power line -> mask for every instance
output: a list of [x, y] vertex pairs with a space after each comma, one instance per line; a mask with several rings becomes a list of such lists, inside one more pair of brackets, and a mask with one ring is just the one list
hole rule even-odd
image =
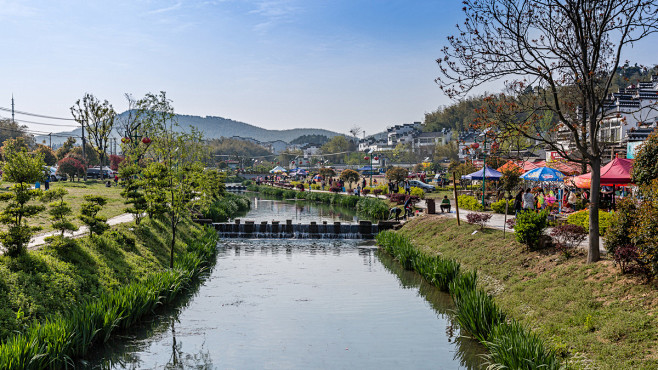
[[54, 124], [38, 122], [24, 120], [18, 119], [20, 120], [16, 120], [17, 122], [28, 123], [32, 124], [48, 126], [61, 127], [68, 127], [77, 128], [81, 126], [79, 125], [57, 124]]
[[10, 109], [11, 108], [0, 107], [0, 110], [9, 112], [13, 112], [17, 114], [19, 114], [37, 117], [42, 118], [60, 120], [71, 121], [75, 121], [75, 119], [69, 118], [57, 117], [51, 116], [32, 113], [14, 110]]

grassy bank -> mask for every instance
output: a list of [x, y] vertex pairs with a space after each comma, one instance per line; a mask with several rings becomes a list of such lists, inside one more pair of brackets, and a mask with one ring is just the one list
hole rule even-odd
[[285, 189], [263, 185], [250, 185], [248, 189], [251, 191], [259, 192], [263, 194], [278, 197], [285, 199], [297, 199], [317, 202], [327, 204], [336, 205], [357, 210], [357, 214], [361, 217], [376, 220], [387, 219], [389, 210], [387, 201], [372, 197], [363, 197], [323, 192], [301, 191], [290, 189]]
[[462, 269], [478, 270], [478, 284], [494, 295], [496, 303], [509, 318], [513, 318], [539, 335], [543, 342], [566, 360], [567, 365], [572, 368], [633, 369], [658, 369], [658, 291], [655, 285], [644, 284], [638, 277], [621, 275], [610, 259], [587, 265], [583, 253], [568, 259], [553, 251], [528, 252], [509, 235], [504, 239], [501, 231], [488, 229], [473, 234], [479, 227], [467, 224], [457, 227], [456, 220], [435, 216], [428, 216], [411, 220], [400, 230], [400, 234], [408, 237], [419, 250], [429, 255], [437, 255], [460, 262]]
[[[48, 245], [15, 258], [0, 256], [0, 334], [3, 344], [0, 348], [0, 367], [4, 368], [11, 359], [14, 368], [18, 364], [42, 367], [43, 361], [28, 365], [27, 359], [45, 351], [58, 367], [83, 353], [94, 341], [105, 340], [112, 330], [129, 325], [154, 307], [170, 299], [193, 278], [207, 258], [202, 255], [214, 251], [214, 243], [209, 251], [193, 243], [204, 238], [204, 233], [200, 227], [187, 221], [180, 227], [176, 246], [178, 259], [175, 273], [167, 269], [169, 260], [168, 239], [171, 234], [166, 222], [147, 220], [137, 227], [132, 224], [124, 224], [99, 237], [75, 239], [59, 245]], [[125, 305], [114, 309], [109, 307], [119, 302]], [[59, 357], [52, 357], [54, 351], [64, 353]], [[151, 297], [143, 301], [144, 296]], [[189, 249], [195, 245], [196, 250]], [[80, 338], [83, 334], [89, 337]]]

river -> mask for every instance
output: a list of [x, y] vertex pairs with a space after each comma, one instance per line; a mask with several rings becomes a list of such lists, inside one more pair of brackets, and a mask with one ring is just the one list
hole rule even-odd
[[[482, 347], [473, 340], [462, 337], [451, 312], [453, 306], [449, 295], [438, 291], [413, 272], [405, 271], [387, 255], [378, 251], [372, 242], [348, 240], [258, 240], [235, 239], [219, 242], [217, 264], [197, 290], [181, 300], [176, 307], [159, 313], [152, 320], [129, 332], [118, 335], [107, 346], [96, 351], [87, 368], [129, 368], [150, 369], [173, 368], [268, 369], [474, 369], [481, 366]], [[342, 220], [355, 219], [353, 212], [322, 207], [307, 203], [256, 198], [252, 199], [253, 209], [242, 219], [249, 220], [295, 219], [301, 221]]]

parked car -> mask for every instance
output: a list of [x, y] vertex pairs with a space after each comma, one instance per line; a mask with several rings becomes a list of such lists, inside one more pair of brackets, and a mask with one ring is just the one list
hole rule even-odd
[[65, 174], [57, 174], [57, 167], [48, 166], [44, 166], [44, 171], [45, 175], [50, 177], [50, 181], [52, 182], [61, 181], [66, 181], [67, 179], [67, 175]]
[[432, 185], [422, 182], [418, 180], [409, 180], [410, 187], [411, 186], [420, 188], [426, 192], [431, 192], [436, 190], [436, 186]]
[[114, 177], [114, 171], [112, 171], [109, 167], [105, 166], [104, 165], [103, 170], [101, 174], [101, 170], [99, 166], [94, 166], [96, 167], [89, 167], [87, 170], [87, 177], [89, 178], [102, 179], [109, 179]]

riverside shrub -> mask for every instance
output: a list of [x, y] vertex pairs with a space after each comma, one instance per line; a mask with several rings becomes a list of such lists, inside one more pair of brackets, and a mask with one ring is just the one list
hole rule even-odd
[[551, 232], [551, 235], [557, 243], [556, 246], [563, 254], [568, 259], [571, 255], [571, 250], [575, 249], [575, 248], [587, 238], [588, 234], [587, 230], [583, 226], [568, 224], [556, 226]]
[[472, 213], [467, 214], [467, 222], [471, 224], [475, 224], [480, 226], [482, 230], [493, 216], [491, 214], [483, 213], [478, 213], [474, 212]]
[[465, 195], [459, 195], [458, 198], [459, 207], [462, 208], [470, 210], [478, 211], [482, 211], [484, 210], [481, 203], [474, 197], [473, 196]]
[[492, 210], [496, 213], [500, 214], [504, 214], [505, 212], [505, 204], [507, 201], [508, 205], [507, 214], [514, 214], [515, 212], [514, 205], [514, 201], [513, 199], [508, 201], [504, 199], [501, 200], [493, 203], [491, 205]]
[[540, 244], [540, 239], [543, 235], [543, 233], [547, 226], [547, 213], [544, 211], [537, 213], [533, 211], [523, 211], [518, 214], [515, 220], [514, 233], [517, 241], [527, 246], [530, 250], [534, 250], [538, 248]]
[[[588, 230], [589, 228], [589, 210], [583, 210], [573, 213], [567, 217], [567, 223], [581, 226]], [[614, 213], [607, 212], [599, 209], [599, 231], [601, 235], [604, 235], [607, 229], [611, 224], [613, 215]]]
[[614, 255], [617, 248], [624, 246], [631, 245], [632, 241], [630, 230], [632, 230], [637, 214], [637, 206], [634, 200], [629, 198], [625, 198], [617, 202], [617, 208], [610, 222], [610, 225], [607, 229], [605, 235], [605, 247], [610, 255]]
[[389, 209], [385, 202], [379, 199], [370, 197], [363, 197], [359, 199], [356, 205], [357, 214], [362, 217], [369, 218], [375, 220], [383, 220], [388, 219]]
[[411, 187], [410, 190], [410, 195], [413, 196], [417, 197], [420, 199], [425, 199], [425, 191], [422, 189], [418, 187]]

